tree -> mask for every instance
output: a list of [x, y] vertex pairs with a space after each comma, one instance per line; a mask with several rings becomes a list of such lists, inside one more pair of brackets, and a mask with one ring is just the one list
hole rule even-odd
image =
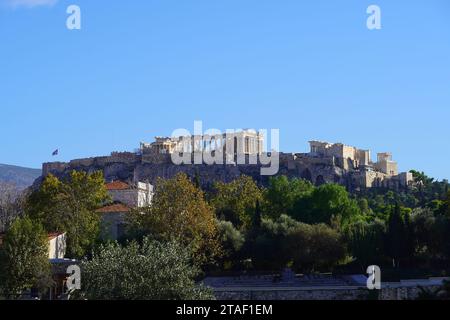
[[310, 197], [301, 198], [295, 205], [295, 212], [293, 217], [302, 222], [313, 224], [322, 223], [331, 224], [334, 220], [338, 220], [339, 224], [345, 225], [361, 217], [361, 212], [355, 200], [349, 198], [349, 195], [345, 188], [339, 185], [333, 184], [325, 184], [314, 189]]
[[264, 191], [264, 196], [267, 208], [265, 210], [269, 216], [276, 219], [283, 214], [292, 214], [296, 202], [305, 197], [309, 197], [313, 191], [314, 187], [309, 181], [295, 178], [293, 179], [289, 179], [285, 176], [279, 176], [270, 178], [268, 188]]
[[436, 214], [446, 214], [447, 208], [447, 206], [446, 201], [436, 199], [431, 201], [426, 205], [426, 207], [431, 209]]
[[367, 199], [365, 198], [360, 198], [357, 200], [358, 206], [361, 212], [364, 216], [368, 216], [372, 214], [373, 214], [373, 212], [370, 207]]
[[422, 172], [414, 171], [410, 171], [413, 175], [415, 183], [415, 187], [412, 191], [419, 200], [419, 204], [424, 207], [427, 203], [433, 200], [445, 200], [449, 187], [448, 180], [439, 181], [435, 181], [434, 179], [429, 177]]
[[234, 227], [232, 223], [228, 221], [219, 220], [217, 221], [218, 235], [223, 251], [223, 254], [221, 258], [221, 261], [224, 268], [227, 269], [231, 268], [235, 261], [239, 259], [239, 253], [245, 242], [245, 238], [243, 234], [238, 230]]
[[383, 241], [386, 230], [384, 222], [376, 219], [375, 221], [369, 223], [364, 221], [359, 221], [348, 226], [345, 231], [345, 239], [349, 250], [353, 257], [357, 259], [361, 266], [365, 267], [380, 260], [384, 253], [383, 248]]
[[429, 208], [415, 208], [411, 215], [411, 228], [413, 235], [413, 240], [418, 254], [428, 259], [441, 259], [445, 260], [450, 258], [450, 218], [443, 215], [434, 215], [432, 210]]
[[251, 177], [247, 176], [242, 176], [229, 183], [217, 182], [214, 186], [214, 195], [211, 202], [215, 209], [218, 218], [232, 222], [237, 228], [244, 231], [250, 227], [257, 202], [262, 200], [262, 193]]
[[447, 195], [444, 207], [445, 208], [445, 212], [446, 216], [450, 218], [450, 191], [447, 191]]
[[40, 224], [26, 217], [16, 219], [4, 237], [0, 253], [0, 289], [4, 292], [4, 296], [14, 299], [19, 297], [25, 289], [37, 288], [42, 293], [52, 285], [51, 281], [50, 266], [48, 258], [48, 244], [47, 235], [43, 228]]
[[194, 184], [196, 188], [201, 189], [201, 186], [200, 175], [198, 171], [199, 170], [196, 170], [194, 178]]
[[110, 199], [104, 184], [104, 180], [102, 172], [95, 172], [91, 174], [81, 171], [72, 171], [68, 179], [62, 181], [52, 175], [47, 175], [39, 189], [31, 193], [27, 202], [27, 212], [30, 217], [42, 223], [48, 232], [67, 232], [67, 255], [80, 259], [87, 251], [91, 249], [98, 236], [99, 232], [100, 217], [95, 211]]
[[[345, 246], [338, 232], [325, 224], [318, 224], [312, 226], [311, 234], [307, 246], [309, 254], [306, 260], [300, 259], [296, 259], [294, 256], [294, 265], [297, 265], [300, 270], [302, 269], [308, 271], [322, 270], [331, 271], [334, 266], [341, 260], [345, 258], [346, 254]], [[305, 249], [299, 248], [301, 251]], [[294, 238], [294, 244], [295, 242], [295, 236]]]
[[387, 255], [392, 258], [393, 266], [399, 268], [401, 259], [411, 258], [414, 253], [414, 248], [411, 230], [412, 230], [410, 223], [409, 214], [403, 214], [402, 209], [398, 203], [391, 209], [391, 213], [387, 225], [386, 241], [385, 246]]
[[199, 274], [199, 270], [191, 263], [192, 253], [183, 245], [173, 242], [163, 243], [144, 238], [141, 246], [136, 242], [132, 242], [123, 248], [116, 243], [110, 243], [95, 252], [91, 260], [84, 260], [81, 265], [82, 273], [82, 290], [79, 297], [93, 300], [188, 300], [213, 299], [212, 292], [204, 287], [195, 284], [194, 279]]
[[259, 200], [257, 200], [256, 203], [255, 212], [252, 218], [252, 228], [255, 229], [259, 229], [260, 225], [261, 227], [262, 219], [262, 214]]
[[147, 235], [159, 241], [178, 241], [184, 245], [191, 247], [199, 264], [203, 265], [214, 262], [214, 258], [220, 254], [220, 246], [217, 237], [217, 228], [213, 210], [204, 199], [204, 195], [202, 191], [194, 186], [185, 174], [181, 173], [170, 179], [158, 179], [156, 186], [152, 204], [148, 207], [135, 210], [130, 216], [129, 223], [129, 228], [132, 234], [143, 235]]
[[412, 173], [413, 177], [416, 182], [420, 182], [424, 185], [428, 185], [432, 183], [433, 183], [434, 179], [427, 176], [424, 172], [420, 172], [415, 170], [410, 170], [410, 173]]
[[292, 252], [289, 252], [290, 249], [286, 245], [287, 236], [301, 224], [287, 215], [281, 215], [278, 219], [274, 220], [270, 218], [263, 218], [260, 226], [255, 230], [251, 229], [246, 239], [245, 250], [246, 255], [250, 257], [252, 261], [253, 267], [259, 270], [280, 270], [288, 265], [291, 260]]
[[247, 250], [252, 258], [255, 269], [266, 270], [279, 270], [287, 266], [291, 266], [301, 271], [308, 272], [319, 269], [325, 270], [329, 271], [336, 263], [345, 257], [345, 246], [339, 234], [334, 230], [324, 224], [310, 225], [298, 222], [286, 215], [282, 215], [275, 221], [267, 218], [263, 220], [260, 232]]
[[432, 239], [433, 228], [436, 222], [432, 209], [428, 208], [417, 208], [412, 211], [411, 218], [411, 223], [414, 236], [415, 240], [415, 244], [418, 253], [424, 255], [428, 258], [432, 258], [436, 253], [435, 251], [436, 247], [433, 243], [434, 242]]
[[5, 183], [0, 183], [0, 232], [3, 232], [7, 230], [15, 219], [23, 215], [23, 198], [13, 184]]

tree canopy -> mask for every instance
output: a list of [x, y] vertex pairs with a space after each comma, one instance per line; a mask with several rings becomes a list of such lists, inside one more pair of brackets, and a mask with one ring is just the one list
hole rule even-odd
[[333, 221], [337, 221], [341, 224], [346, 224], [361, 217], [361, 212], [357, 203], [355, 200], [350, 198], [348, 193], [343, 186], [333, 184], [325, 184], [315, 188], [309, 196], [301, 198], [295, 205], [294, 210], [293, 217], [303, 222], [312, 224], [321, 223], [331, 224]]
[[81, 264], [82, 274], [82, 289], [78, 297], [93, 300], [189, 300], [212, 299], [212, 294], [210, 290], [196, 284], [194, 280], [199, 274], [199, 270], [192, 263], [192, 254], [187, 247], [175, 242], [168, 242], [162, 243], [144, 238], [141, 246], [136, 242], [132, 242], [125, 246], [121, 246], [116, 243], [110, 243], [97, 249], [90, 260], [85, 259]]
[[310, 225], [299, 222], [286, 215], [282, 215], [276, 220], [268, 219], [264, 219], [259, 233], [251, 243], [247, 244], [249, 253], [256, 268], [264, 270], [279, 270], [287, 266], [291, 266], [296, 269], [303, 272], [331, 268], [344, 258], [346, 253], [344, 245], [337, 231], [324, 224]]
[[289, 179], [285, 176], [279, 176], [270, 178], [268, 188], [265, 190], [264, 195], [266, 202], [266, 206], [265, 210], [269, 216], [276, 218], [283, 214], [293, 215], [294, 209], [297, 202], [304, 198], [310, 197], [314, 189], [313, 185], [309, 181], [297, 178]]
[[257, 201], [262, 201], [262, 192], [250, 176], [242, 176], [229, 183], [217, 182], [214, 186], [213, 196], [211, 202], [215, 209], [216, 214], [220, 219], [232, 222], [236, 227], [242, 230], [246, 230], [252, 223], [252, 217], [255, 211]]
[[51, 286], [52, 282], [50, 272], [50, 266], [48, 258], [48, 245], [47, 234], [39, 223], [26, 217], [16, 219], [5, 235], [0, 250], [0, 289], [6, 297], [12, 299], [19, 298], [22, 293], [25, 289], [38, 288], [42, 293]]
[[33, 219], [43, 224], [44, 228], [49, 232], [67, 232], [67, 254], [72, 257], [77, 258], [83, 257], [92, 247], [98, 237], [99, 231], [100, 216], [94, 211], [108, 201], [109, 197], [105, 187], [103, 175], [101, 172], [95, 172], [91, 174], [81, 171], [72, 171], [67, 180], [61, 180], [52, 175], [48, 175], [44, 180], [39, 189], [31, 193], [28, 199], [26, 210], [27, 214]]
[[217, 227], [213, 210], [204, 198], [204, 193], [193, 184], [185, 174], [178, 174], [174, 178], [165, 180], [159, 179], [156, 185], [155, 192], [151, 206], [144, 208], [138, 208], [131, 214], [129, 222], [131, 234], [146, 235], [160, 241], [178, 241], [183, 244], [190, 247], [193, 251], [199, 264], [205, 264], [213, 262], [215, 257], [220, 255], [220, 245], [217, 236]]

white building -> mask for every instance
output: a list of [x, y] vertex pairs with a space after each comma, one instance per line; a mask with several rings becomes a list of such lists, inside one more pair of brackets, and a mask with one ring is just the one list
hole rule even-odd
[[150, 205], [152, 201], [154, 190], [153, 186], [148, 183], [137, 182], [136, 184], [130, 184], [120, 181], [115, 181], [106, 184], [106, 188], [112, 199], [113, 204], [108, 204], [96, 211], [101, 215], [101, 229], [102, 237], [108, 239], [117, 240], [123, 236], [125, 231], [126, 216], [134, 208], [142, 208]]
[[49, 259], [64, 259], [66, 251], [66, 233], [54, 233], [48, 235], [49, 247]]
[[115, 181], [110, 183], [106, 184], [106, 188], [108, 192], [111, 197], [113, 202], [117, 203], [121, 203], [127, 206], [132, 208], [149, 206], [152, 200], [154, 189], [152, 185], [148, 183], [137, 182], [137, 183], [133, 185], [120, 181]]

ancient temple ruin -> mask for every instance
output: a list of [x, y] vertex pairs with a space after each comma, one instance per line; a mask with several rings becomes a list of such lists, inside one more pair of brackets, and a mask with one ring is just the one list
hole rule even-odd
[[[257, 160], [266, 152], [264, 136], [256, 131], [248, 130], [243, 130], [229, 135], [222, 134], [206, 136], [172, 137], [156, 137], [153, 143], [141, 143], [139, 149], [134, 152], [114, 152], [109, 156], [73, 160], [67, 163], [57, 162], [43, 164], [43, 175], [50, 173], [57, 175], [63, 175], [72, 170], [84, 170], [88, 171], [102, 170], [107, 180], [144, 181], [154, 184], [158, 177], [169, 178], [180, 172], [184, 172], [190, 176], [198, 176], [205, 188], [209, 187], [216, 181], [228, 182], [242, 175], [248, 175], [254, 178], [258, 183], [263, 185], [267, 184], [270, 177], [262, 177], [259, 170], [262, 165], [259, 161], [252, 163], [239, 164], [235, 162], [210, 165], [203, 164], [175, 165], [171, 158], [172, 153], [221, 152], [235, 156], [238, 152], [248, 156], [254, 156]], [[354, 190], [370, 188], [388, 188], [392, 189], [407, 188], [413, 183], [412, 173], [406, 172], [399, 173], [397, 164], [390, 153], [378, 153], [376, 162], [372, 161], [371, 151], [341, 144], [317, 141], [310, 141], [310, 151], [303, 153], [287, 153], [279, 152], [279, 169], [277, 174], [306, 179], [317, 185], [328, 183], [335, 183], [343, 185], [349, 190]]]

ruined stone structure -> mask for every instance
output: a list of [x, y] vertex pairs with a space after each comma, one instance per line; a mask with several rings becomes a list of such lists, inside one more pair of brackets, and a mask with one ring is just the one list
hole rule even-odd
[[[170, 178], [182, 171], [191, 177], [198, 176], [204, 188], [210, 187], [215, 181], [229, 182], [243, 174], [253, 177], [258, 183], [263, 185], [267, 184], [269, 177], [260, 175], [260, 170], [263, 166], [259, 160], [265, 153], [263, 135], [252, 130], [244, 130], [230, 135], [198, 136], [173, 138], [167, 137], [157, 137], [153, 143], [142, 143], [138, 152], [114, 152], [109, 156], [97, 157], [85, 159], [73, 160], [67, 163], [56, 162], [43, 164], [43, 175], [50, 173], [61, 177], [72, 170], [83, 170], [91, 172], [97, 170], [103, 171], [106, 180], [139, 181], [155, 184], [158, 177], [165, 178]], [[393, 189], [406, 188], [412, 184], [413, 179], [411, 173], [398, 173], [397, 163], [393, 161], [391, 153], [378, 153], [377, 163], [372, 161], [370, 151], [360, 149], [340, 143], [331, 143], [316, 141], [310, 141], [310, 151], [306, 153], [279, 153], [279, 169], [277, 174], [307, 179], [317, 186], [326, 183], [338, 183], [350, 190], [381, 187]], [[204, 152], [215, 153], [220, 152], [226, 160], [221, 164], [185, 164], [177, 165], [172, 162], [172, 154], [177, 153], [181, 154], [188, 153], [194, 158]], [[244, 154], [245, 164], [237, 164], [236, 158], [238, 154]]]
[[[311, 149], [309, 153], [297, 155], [309, 162], [313, 159], [318, 159], [318, 162], [324, 164], [328, 163], [333, 167], [339, 168], [344, 171], [342, 177], [344, 177], [345, 185], [351, 188], [362, 188], [381, 187], [392, 188], [407, 187], [412, 183], [413, 178], [411, 173], [399, 173], [397, 163], [393, 161], [391, 153], [377, 153], [377, 162], [372, 162], [370, 150], [363, 150], [350, 146], [339, 143], [331, 144], [326, 142], [314, 141], [310, 141], [310, 145]], [[322, 176], [326, 182], [331, 182], [331, 177], [325, 179], [319, 172], [316, 176], [316, 184], [322, 183]], [[334, 182], [340, 183], [344, 183], [339, 175], [337, 175]], [[304, 178], [309, 178], [307, 171]]]
[[213, 151], [226, 153], [227, 146], [231, 145], [235, 146], [233, 152], [247, 154], [262, 154], [264, 147], [264, 138], [262, 134], [255, 131], [246, 129], [241, 131], [230, 133], [205, 135], [201, 136], [197, 135], [187, 136], [183, 136], [175, 138], [171, 137], [156, 137], [154, 143], [141, 143], [141, 149], [144, 154], [171, 154], [175, 152], [203, 152], [204, 150]]

